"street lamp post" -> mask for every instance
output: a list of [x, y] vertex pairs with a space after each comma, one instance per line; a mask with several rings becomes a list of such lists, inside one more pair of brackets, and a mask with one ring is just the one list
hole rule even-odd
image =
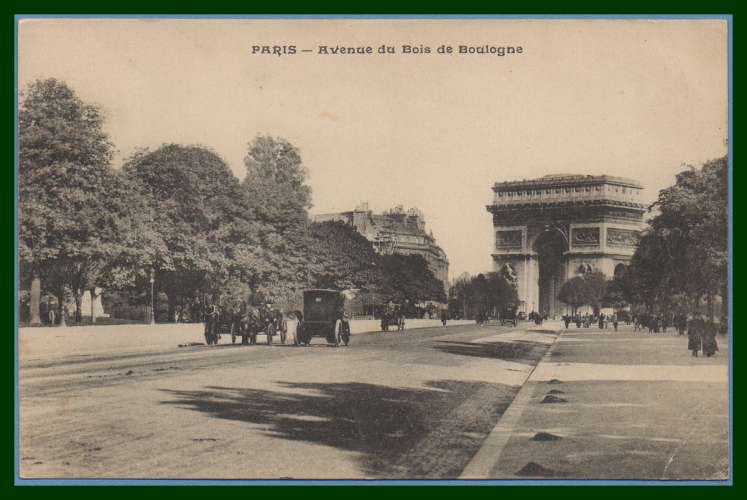
[[155, 320], [154, 297], [154, 284], [155, 280], [154, 275], [154, 271], [151, 267], [150, 274], [150, 279], [149, 279], [151, 287], [151, 291], [150, 295], [151, 301], [151, 312], [150, 325], [155, 325]]

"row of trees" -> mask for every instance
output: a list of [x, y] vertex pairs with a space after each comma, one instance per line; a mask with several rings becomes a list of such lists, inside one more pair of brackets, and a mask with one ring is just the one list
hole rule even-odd
[[492, 317], [499, 317], [504, 306], [509, 303], [519, 304], [515, 285], [501, 273], [490, 272], [473, 276], [465, 274], [456, 279], [450, 288], [448, 305], [450, 317], [455, 318], [474, 319]]
[[97, 286], [131, 292], [134, 298], [153, 285], [156, 296], [167, 296], [170, 318], [180, 298], [201, 295], [236, 294], [259, 301], [270, 300], [282, 305], [292, 303], [303, 288], [318, 286], [359, 289], [379, 294], [383, 300], [445, 300], [443, 289], [420, 256], [378, 256], [365, 238], [343, 223], [310, 223], [311, 192], [299, 150], [285, 139], [259, 135], [248, 144], [243, 181], [236, 178], [220, 155], [203, 146], [167, 144], [153, 150], [143, 149], [130, 156], [119, 170], [111, 166], [115, 148], [104, 131], [102, 110], [81, 101], [66, 84], [53, 78], [31, 82], [22, 97], [19, 113], [19, 245], [22, 287], [31, 289], [31, 322], [38, 322], [39, 295], [43, 292], [56, 296], [61, 305], [72, 295], [80, 315], [82, 292]]
[[590, 306], [597, 312], [601, 307], [614, 305], [608, 296], [608, 292], [611, 287], [612, 282], [607, 280], [606, 276], [601, 271], [594, 271], [571, 278], [563, 283], [558, 293], [558, 298], [565, 303], [571, 306], [571, 314], [575, 316], [581, 306]]
[[657, 201], [650, 208], [651, 217], [629, 266], [609, 280], [598, 271], [569, 279], [560, 289], [559, 298], [575, 310], [585, 304], [597, 309], [603, 306], [621, 308], [631, 305], [648, 313], [670, 315], [676, 312], [692, 313], [705, 307], [713, 322], [715, 314], [715, 303], [720, 302], [721, 307], [722, 329], [726, 328], [728, 299], [728, 158], [724, 157], [706, 162], [701, 168], [690, 166], [676, 176], [676, 184], [660, 191]]
[[707, 162], [700, 168], [689, 166], [676, 176], [676, 184], [661, 191], [651, 210], [653, 215], [648, 228], [643, 235], [627, 273], [620, 279], [619, 287], [628, 302], [641, 305], [651, 312], [671, 313], [675, 308], [693, 312], [705, 306], [711, 319], [715, 317], [715, 303], [720, 300], [722, 327], [725, 331], [728, 314], [728, 188], [728, 158], [724, 156]]

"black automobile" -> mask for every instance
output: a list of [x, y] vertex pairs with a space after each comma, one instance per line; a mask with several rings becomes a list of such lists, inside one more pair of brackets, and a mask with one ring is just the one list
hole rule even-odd
[[512, 303], [507, 303], [503, 308], [501, 316], [501, 326], [509, 323], [516, 327], [517, 323], [517, 306]]
[[339, 345], [339, 339], [336, 334], [335, 327], [338, 321], [343, 317], [344, 307], [344, 296], [340, 291], [328, 289], [311, 289], [303, 292], [304, 309], [303, 314], [298, 323], [294, 340], [295, 345], [309, 345], [313, 337], [324, 337], [329, 344]]

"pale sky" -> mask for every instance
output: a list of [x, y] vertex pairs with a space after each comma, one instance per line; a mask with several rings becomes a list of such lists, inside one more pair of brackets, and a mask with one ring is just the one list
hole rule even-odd
[[[221, 155], [238, 177], [243, 179], [246, 144], [258, 133], [284, 137], [300, 148], [313, 192], [313, 214], [349, 210], [365, 200], [376, 212], [396, 205], [417, 206], [450, 260], [450, 277], [491, 269], [492, 221], [487, 209], [495, 181], [529, 179], [552, 173], [603, 174], [635, 178], [644, 184], [646, 201], [653, 201], [659, 189], [671, 184], [682, 163], [698, 164], [727, 153], [727, 41], [725, 21], [543, 20], [96, 20], [62, 20], [24, 20], [19, 27], [19, 87], [36, 78], [56, 77], [68, 83], [84, 101], [100, 105], [106, 116], [106, 129], [118, 151], [115, 166], [137, 149], [169, 142], [206, 145]], [[378, 46], [429, 45], [431, 55], [318, 55], [318, 45]], [[522, 46], [522, 55], [438, 55], [435, 49], [441, 45]], [[297, 45], [296, 55], [252, 55], [252, 45]]]

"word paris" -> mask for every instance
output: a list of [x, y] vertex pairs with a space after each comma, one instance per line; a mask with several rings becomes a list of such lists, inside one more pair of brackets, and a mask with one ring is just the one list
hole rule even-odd
[[435, 48], [421, 44], [419, 45], [402, 45], [398, 47], [393, 45], [382, 45], [376, 48], [369, 46], [320, 45], [315, 49], [304, 49], [294, 45], [252, 45], [250, 54], [261, 55], [274, 55], [278, 56], [291, 55], [302, 53], [315, 53], [321, 55], [350, 55], [399, 54], [439, 54], [446, 55], [457, 54], [468, 55], [472, 54], [504, 56], [514, 54], [521, 54], [525, 51], [522, 46], [468, 45], [441, 45]]

